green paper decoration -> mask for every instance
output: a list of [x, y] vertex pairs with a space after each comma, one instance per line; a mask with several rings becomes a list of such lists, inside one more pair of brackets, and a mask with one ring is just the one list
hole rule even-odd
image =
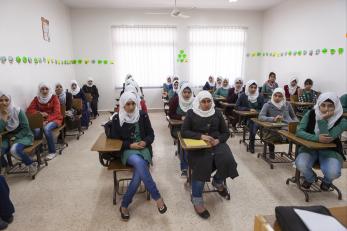
[[72, 60], [72, 64], [76, 64], [76, 60]]
[[82, 60], [80, 58], [78, 61], [78, 64], [82, 64]]
[[333, 55], [337, 52], [336, 51], [335, 49], [330, 49], [330, 54]]
[[21, 57], [17, 56], [16, 59], [16, 61], [19, 65], [21, 62]]
[[339, 55], [342, 55], [344, 52], [344, 48], [339, 48], [338, 51]]
[[301, 50], [297, 52], [297, 55], [300, 56], [302, 55], [302, 51]]
[[291, 56], [292, 54], [292, 52], [290, 51], [288, 51], [288, 56]]
[[37, 64], [38, 64], [38, 58], [36, 56], [34, 59], [34, 63]]
[[104, 60], [103, 63], [104, 64], [108, 64], [108, 60]]
[[102, 60], [98, 60], [98, 64], [102, 64]]
[[187, 63], [188, 62], [187, 55], [183, 49], [179, 50], [179, 53], [178, 53], [176, 61], [180, 63], [186, 62], [184, 63]]
[[322, 51], [323, 54], [326, 54], [328, 50], [326, 49], [328, 48], [323, 48]]
[[83, 62], [86, 64], [90, 63], [89, 62], [89, 60], [87, 59]]
[[27, 57], [23, 56], [22, 58], [22, 62], [26, 64], [28, 60]]

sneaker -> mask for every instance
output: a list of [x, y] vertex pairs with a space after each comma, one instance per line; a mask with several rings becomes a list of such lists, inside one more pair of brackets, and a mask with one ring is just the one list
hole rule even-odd
[[51, 153], [49, 154], [44, 158], [49, 161], [50, 160], [54, 159], [57, 155], [56, 153]]
[[327, 183], [323, 181], [320, 186], [320, 189], [323, 191], [329, 191], [331, 184]]
[[30, 175], [32, 176], [36, 175], [36, 174], [38, 170], [38, 164], [37, 162], [33, 162], [32, 164], [28, 166], [29, 169], [28, 170]]
[[188, 174], [187, 170], [182, 170], [181, 173], [181, 177], [187, 177], [188, 175]]

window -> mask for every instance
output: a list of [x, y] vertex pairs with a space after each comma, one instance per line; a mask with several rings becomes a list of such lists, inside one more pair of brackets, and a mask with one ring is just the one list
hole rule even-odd
[[116, 87], [122, 86], [125, 76], [131, 73], [140, 86], [160, 86], [167, 76], [174, 74], [174, 49], [176, 33], [176, 27], [170, 26], [112, 26], [113, 42], [113, 53], [115, 61], [116, 81]]
[[193, 26], [189, 28], [190, 65], [190, 81], [195, 85], [202, 86], [205, 82], [209, 75], [218, 76], [229, 78], [231, 84], [236, 77], [242, 77], [242, 71], [245, 47], [246, 29], [238, 27], [220, 27], [198, 26]]

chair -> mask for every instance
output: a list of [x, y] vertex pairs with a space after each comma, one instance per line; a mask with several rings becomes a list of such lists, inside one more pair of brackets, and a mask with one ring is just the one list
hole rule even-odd
[[57, 149], [58, 149], [59, 154], [62, 154], [62, 152], [68, 145], [65, 141], [65, 117], [66, 107], [65, 105], [61, 105], [61, 114], [63, 117], [63, 122], [61, 126], [53, 130], [53, 136], [56, 137], [57, 137], [57, 144], [61, 144], [60, 145]]
[[[24, 153], [28, 154], [30, 156], [36, 155], [36, 160], [35, 160], [38, 164], [38, 170], [36, 174], [31, 176], [33, 180], [34, 180], [38, 172], [42, 169], [41, 165], [44, 163], [46, 167], [48, 164], [46, 160], [42, 161], [41, 154], [43, 151], [43, 144], [42, 140], [43, 136], [43, 124], [44, 120], [41, 114], [39, 113], [35, 113], [37, 114], [27, 115], [30, 128], [34, 131], [36, 129], [40, 129], [40, 133], [38, 137], [35, 138], [33, 143], [31, 146], [27, 147], [24, 149]], [[9, 154], [6, 156], [8, 157], [8, 161], [10, 168], [7, 172], [7, 174], [13, 174], [28, 173], [27, 168], [23, 169], [23, 163], [20, 161], [16, 162], [18, 163], [13, 164], [12, 159], [13, 155]]]
[[[72, 100], [72, 108], [77, 111], [77, 113], [74, 118], [74, 120], [69, 120], [71, 119], [66, 118], [65, 123], [66, 129], [65, 136], [76, 136], [78, 141], [80, 137], [80, 136], [85, 133], [82, 131], [81, 124], [82, 111], [83, 107], [82, 99], [79, 99], [77, 98]], [[71, 133], [71, 132], [75, 132], [76, 133]]]

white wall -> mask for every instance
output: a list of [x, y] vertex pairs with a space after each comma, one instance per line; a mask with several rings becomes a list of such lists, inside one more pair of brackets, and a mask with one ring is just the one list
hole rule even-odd
[[[146, 25], [177, 25], [178, 48], [188, 49], [187, 45], [187, 26], [192, 25], [225, 25], [244, 26], [248, 28], [247, 50], [253, 50], [261, 47], [262, 22], [262, 12], [244, 11], [225, 11], [221, 10], [217, 11], [199, 10], [188, 12], [192, 17], [186, 20], [173, 18], [165, 15], [145, 15], [145, 10], [103, 9], [71, 9], [71, 16], [74, 53], [76, 58], [103, 58], [112, 58], [112, 46], [111, 25], [129, 25], [133, 24]], [[125, 76], [115, 76], [115, 72], [112, 65], [76, 65], [75, 68], [77, 78], [80, 82], [84, 83], [89, 75], [93, 77], [101, 93], [99, 109], [112, 109], [115, 103], [114, 98], [120, 94], [114, 90], [114, 81], [123, 81]], [[160, 89], [145, 89], [144, 94], [149, 108], [162, 108]], [[261, 60], [247, 59], [245, 64], [244, 79], [250, 79], [259, 76]], [[177, 64], [176, 69], [176, 73], [184, 79], [188, 79], [189, 68], [189, 64]], [[207, 76], [202, 78], [202, 85], [206, 80]]]
[[264, 82], [269, 72], [272, 71], [276, 72], [278, 81], [282, 86], [288, 82], [291, 73], [298, 73], [300, 77], [300, 84], [303, 85], [304, 80], [308, 77], [313, 78], [315, 88], [321, 91], [333, 91], [341, 94], [347, 92], [346, 53], [346, 13], [347, 11], [346, 0], [289, 0], [265, 12], [264, 17], [263, 40], [263, 50], [268, 51], [282, 51], [298, 49], [338, 48], [340, 47], [345, 48], [345, 52], [343, 56], [336, 55], [332, 56], [329, 54], [325, 55], [313, 56], [289, 57], [277, 58], [270, 57], [254, 58], [263, 60], [262, 64], [261, 81]]
[[[69, 9], [59, 1], [55, 0], [0, 0], [0, 13], [1, 17], [0, 24], [0, 56], [29, 56], [44, 57], [48, 56], [52, 57], [69, 59], [73, 57], [72, 52], [72, 48], [70, 16]], [[27, 106], [36, 94], [39, 82], [45, 81], [53, 85], [58, 81], [62, 81], [64, 84], [74, 78], [74, 69], [72, 65], [25, 64], [21, 63], [7, 64], [0, 64], [0, 90], [8, 92], [13, 95], [16, 104], [24, 108]], [[44, 41], [42, 37], [41, 20], [41, 15], [50, 21], [50, 32], [51, 42]]]

